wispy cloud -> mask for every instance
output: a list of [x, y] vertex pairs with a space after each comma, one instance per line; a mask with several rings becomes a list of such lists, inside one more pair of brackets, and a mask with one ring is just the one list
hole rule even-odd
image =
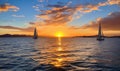
[[7, 3], [0, 5], [0, 12], [6, 12], [10, 10], [10, 11], [14, 11], [15, 12], [19, 10], [19, 8], [15, 6], [11, 5]]
[[26, 17], [23, 15], [15, 15], [15, 14], [11, 16], [21, 18]]
[[0, 28], [5, 29], [10, 29], [17, 30], [25, 32], [25, 31], [29, 32], [33, 31], [34, 28], [33, 27], [29, 27], [23, 28], [12, 26], [0, 26]]
[[35, 5], [32, 7], [36, 10], [34, 11], [40, 11], [40, 6], [42, 5]]

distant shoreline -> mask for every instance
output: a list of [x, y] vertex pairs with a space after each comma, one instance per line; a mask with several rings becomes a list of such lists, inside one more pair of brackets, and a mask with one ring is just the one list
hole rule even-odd
[[[34, 37], [31, 35], [16, 35], [6, 34], [2, 34], [4, 35], [0, 35], [0, 37]], [[92, 36], [79, 36], [69, 37], [71, 38], [75, 38], [79, 37], [84, 38], [94, 38], [98, 36], [96, 35]], [[120, 36], [103, 36], [106, 38], [120, 38]], [[41, 37], [45, 37], [47, 36], [38, 36]], [[70, 38], [68, 37], [62, 37], [65, 38]], [[53, 38], [55, 37], [51, 37], [49, 38]], [[47, 38], [48, 38], [49, 37], [47, 37]]]

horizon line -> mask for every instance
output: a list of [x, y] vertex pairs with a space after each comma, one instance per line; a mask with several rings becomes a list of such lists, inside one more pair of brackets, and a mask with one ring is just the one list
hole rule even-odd
[[[0, 37], [33, 37], [33, 35], [20, 34], [0, 34]], [[97, 37], [97, 35], [86, 35], [82, 36], [62, 36], [62, 38], [66, 37], [64, 38], [69, 37]], [[115, 35], [113, 36], [103, 36], [106, 37], [120, 37], [120, 35]], [[40, 36], [40, 35], [37, 37], [53, 37], [53, 38], [57, 36]]]

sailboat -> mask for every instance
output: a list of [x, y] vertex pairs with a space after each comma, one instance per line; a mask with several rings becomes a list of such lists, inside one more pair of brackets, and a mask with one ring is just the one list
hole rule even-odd
[[35, 27], [34, 31], [34, 35], [33, 38], [36, 39], [38, 38], [37, 29]]
[[102, 30], [101, 25], [101, 23], [99, 23], [98, 34], [97, 40], [99, 41], [103, 41], [104, 39]]

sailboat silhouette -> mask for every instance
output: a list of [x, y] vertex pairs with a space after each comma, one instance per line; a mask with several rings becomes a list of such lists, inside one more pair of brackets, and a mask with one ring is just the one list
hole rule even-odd
[[99, 23], [98, 33], [97, 40], [99, 41], [103, 41], [104, 39], [102, 30], [101, 26], [102, 28], [101, 23]]
[[38, 38], [37, 29], [35, 27], [34, 31], [34, 35], [33, 38], [36, 39]]

